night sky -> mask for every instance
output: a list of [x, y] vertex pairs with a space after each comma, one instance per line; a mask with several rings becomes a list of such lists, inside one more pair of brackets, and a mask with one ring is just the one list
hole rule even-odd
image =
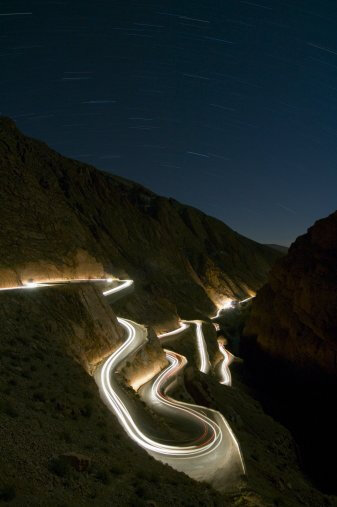
[[328, 0], [206, 0], [190, 1], [70, 0], [66, 1], [30, 0], [0, 1], [0, 112], [13, 118], [26, 134], [39, 138], [61, 153], [139, 182], [156, 192], [195, 206], [220, 219], [239, 232], [258, 241], [288, 245], [312, 223], [336, 209], [337, 198], [337, 2]]

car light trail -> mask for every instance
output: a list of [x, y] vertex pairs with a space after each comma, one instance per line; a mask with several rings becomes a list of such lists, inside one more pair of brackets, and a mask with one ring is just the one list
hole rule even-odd
[[196, 330], [197, 346], [200, 362], [199, 369], [201, 372], [206, 374], [210, 371], [211, 367], [207, 347], [202, 329], [202, 322], [197, 320], [195, 321], [182, 321], [186, 324], [192, 323], [196, 326]]
[[[208, 425], [208, 437], [206, 442], [184, 446], [178, 446], [163, 444], [152, 439], [143, 433], [137, 425], [122, 399], [118, 394], [112, 379], [115, 371], [123, 360], [133, 351], [137, 333], [134, 323], [125, 319], [118, 318], [119, 323], [124, 327], [127, 333], [127, 338], [121, 347], [106, 360], [100, 370], [98, 375], [99, 385], [102, 389], [105, 400], [109, 403], [110, 407], [117, 416], [125, 430], [133, 440], [148, 451], [160, 454], [179, 457], [178, 456], [190, 458], [204, 454], [211, 450], [216, 448], [221, 442], [222, 436], [220, 429], [217, 424], [201, 413], [196, 410], [197, 406], [186, 405], [181, 402], [177, 402], [169, 399], [162, 394], [161, 387], [167, 380], [178, 371], [180, 367], [179, 360], [174, 353], [166, 353], [170, 364], [159, 376], [154, 385], [152, 391], [153, 396], [158, 399], [163, 403], [172, 407], [176, 410], [185, 412], [189, 417], [196, 418], [205, 425]], [[143, 342], [147, 341], [144, 333]], [[135, 344], [136, 348], [140, 345]]]
[[212, 320], [218, 318], [223, 310], [229, 309], [233, 307], [233, 305], [234, 301], [232, 299], [228, 299], [218, 310], [215, 316], [211, 317]]
[[[114, 293], [119, 292], [126, 289], [128, 287], [129, 287], [133, 285], [133, 280], [114, 280], [120, 282], [121, 282], [119, 286], [103, 291], [103, 295], [106, 296], [107, 296]], [[112, 282], [114, 281], [110, 278], [106, 280], [108, 281], [106, 282]]]
[[243, 300], [239, 301], [239, 304], [245, 303], [246, 302], [256, 297], [254, 296], [250, 296], [252, 297], [249, 297]]
[[179, 334], [186, 329], [189, 328], [189, 324], [188, 324], [185, 322], [181, 322], [180, 325], [180, 327], [172, 331], [160, 334], [157, 335], [160, 340]]
[[203, 373], [208, 373], [211, 367], [209, 357], [205, 340], [202, 329], [202, 322], [198, 321], [183, 321], [180, 323], [180, 327], [172, 331], [158, 335], [158, 339], [165, 341], [166, 339], [181, 333], [186, 329], [190, 327], [190, 324], [194, 324], [196, 327], [197, 349], [199, 354], [200, 362], [199, 370]]
[[210, 368], [210, 364], [208, 352], [205, 340], [202, 329], [202, 323], [198, 322], [196, 322], [196, 327], [197, 343], [201, 362], [200, 365], [200, 370], [201, 372], [206, 374], [209, 372]]
[[[239, 445], [231, 429], [222, 414], [214, 410], [196, 405], [175, 400], [168, 396], [167, 392], [176, 379], [179, 372], [187, 363], [186, 357], [166, 349], [166, 356], [171, 365], [142, 387], [140, 391], [142, 399], [157, 412], [165, 417], [168, 411], [163, 411], [163, 407], [167, 407], [176, 416], [181, 412], [186, 414], [186, 421], [193, 416], [198, 418], [201, 424], [202, 434], [194, 440], [200, 450], [198, 455], [183, 456], [189, 465], [188, 467], [179, 465], [179, 461], [166, 461], [176, 468], [199, 480], [205, 480], [205, 476], [212, 484], [212, 474], [211, 470], [218, 471], [223, 468], [223, 481], [229, 468], [235, 470], [234, 474], [245, 474], [245, 468]], [[190, 458], [199, 458], [199, 460], [188, 461]], [[195, 475], [197, 469], [199, 475]], [[201, 471], [204, 466], [207, 468]]]
[[224, 304], [224, 305], [219, 308], [215, 316], [211, 317], [211, 321], [212, 320], [219, 318], [222, 312], [222, 311], [234, 308], [236, 306], [235, 305], [244, 303], [249, 301], [254, 298], [255, 298], [255, 295], [254, 295], [239, 301], [228, 299]]
[[218, 342], [219, 349], [222, 355], [223, 355], [223, 359], [221, 362], [220, 374], [220, 378], [219, 382], [224, 385], [231, 386], [232, 384], [231, 373], [229, 367], [229, 365], [233, 362], [234, 358], [234, 357], [231, 353], [227, 351], [222, 343]]

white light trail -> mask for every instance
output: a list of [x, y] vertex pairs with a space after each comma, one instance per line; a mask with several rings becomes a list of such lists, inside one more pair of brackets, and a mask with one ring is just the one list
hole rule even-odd
[[164, 333], [157, 335], [159, 339], [161, 339], [179, 334], [190, 326], [187, 323], [183, 322], [180, 323], [180, 324], [180, 327], [172, 331]]
[[238, 303], [241, 303], [239, 304], [244, 303], [256, 297], [254, 296], [252, 296], [247, 298], [243, 300], [242, 300]]
[[231, 371], [230, 373], [229, 365], [233, 362], [234, 358], [234, 357], [231, 353], [227, 351], [222, 343], [218, 342], [219, 349], [221, 353], [223, 356], [223, 358], [220, 371], [221, 375], [221, 380], [220, 378], [219, 382], [224, 385], [231, 386], [232, 384]]
[[209, 357], [205, 340], [202, 329], [202, 323], [198, 322], [196, 322], [196, 326], [197, 344], [199, 352], [200, 360], [200, 370], [201, 372], [206, 374], [209, 372], [210, 368], [210, 364]]
[[228, 299], [218, 310], [215, 316], [211, 317], [212, 320], [218, 318], [223, 310], [224, 310], [228, 309], [233, 308], [233, 302], [235, 302], [231, 299]]
[[191, 323], [195, 325], [196, 327], [197, 348], [199, 353], [200, 363], [199, 370], [203, 373], [208, 373], [211, 367], [208, 352], [207, 347], [203, 333], [202, 328], [202, 322], [198, 321], [183, 321], [180, 323], [180, 327], [172, 331], [158, 335], [158, 339], [162, 340], [181, 333], [190, 326]]
[[[108, 402], [112, 411], [116, 414], [125, 430], [133, 440], [148, 451], [165, 455], [186, 457], [190, 458], [205, 453], [214, 447], [214, 449], [221, 443], [222, 435], [219, 426], [210, 419], [202, 414], [198, 413], [194, 408], [190, 408], [190, 405], [170, 400], [162, 394], [161, 387], [179, 368], [179, 361], [176, 354], [172, 353], [166, 353], [170, 364], [159, 376], [155, 382], [153, 388], [153, 396], [157, 397], [163, 403], [167, 405], [172, 406], [177, 410], [183, 411], [191, 417], [197, 419], [208, 426], [212, 436], [211, 439], [207, 435], [207, 441], [197, 445], [177, 446], [164, 444], [156, 441], [150, 438], [142, 432], [135, 422], [126, 406], [117, 392], [116, 387], [112, 384], [113, 375], [119, 365], [127, 355], [132, 352], [134, 348], [138, 348], [137, 342], [134, 346], [133, 344], [136, 340], [137, 331], [133, 322], [124, 319], [118, 318], [119, 323], [127, 330], [127, 339], [104, 363], [99, 374], [99, 383], [103, 391], [105, 398]], [[143, 342], [147, 342], [146, 337]]]
[[26, 289], [24, 290], [38, 288], [47, 286], [51, 286], [53, 284], [46, 283], [42, 283], [28, 282], [23, 285], [17, 286], [8, 287], [4, 287], [0, 288], [0, 291], [6, 291], [19, 290]]
[[255, 298], [255, 296], [251, 296], [249, 297], [239, 301], [228, 299], [218, 310], [215, 316], [211, 317], [211, 320], [213, 320], [220, 317], [222, 311], [227, 310], [234, 308], [237, 303], [239, 304], [244, 303], [254, 298]]
[[38, 284], [34, 282], [26, 282], [25, 285], [26, 288], [34, 288], [38, 287]]
[[[116, 287], [112, 288], [105, 291], [103, 291], [103, 295], [106, 296], [110, 295], [110, 294], [118, 292], [123, 290], [132, 285], [133, 285], [133, 280], [115, 280], [122, 283]], [[114, 281], [110, 278], [106, 280], [109, 281]]]
[[211, 368], [207, 347], [202, 329], [202, 321], [182, 321], [185, 323], [193, 323], [196, 327], [197, 348], [198, 350], [200, 361], [199, 370], [203, 373], [207, 374]]

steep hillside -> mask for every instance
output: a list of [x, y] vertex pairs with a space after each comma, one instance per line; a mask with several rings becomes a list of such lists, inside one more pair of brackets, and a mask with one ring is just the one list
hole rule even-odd
[[0, 286], [10, 286], [31, 278], [35, 280], [94, 276], [101, 276], [105, 273], [135, 279], [137, 291], [128, 300], [125, 313], [138, 321], [161, 326], [173, 321], [178, 315], [187, 318], [212, 314], [215, 309], [214, 304], [226, 297], [242, 297], [255, 291], [264, 283], [271, 265], [280, 253], [241, 236], [219, 221], [193, 208], [182, 205], [174, 200], [161, 197], [135, 183], [101, 172], [90, 166], [61, 156], [42, 143], [28, 138], [21, 134], [10, 119], [0, 118], [0, 161], [2, 214], [0, 236]]
[[317, 221], [306, 234], [298, 238], [290, 248], [288, 255], [280, 259], [271, 271], [268, 284], [259, 291], [253, 303], [251, 315], [245, 329], [245, 335], [256, 336], [258, 345], [273, 356], [285, 359], [298, 366], [306, 368], [317, 367], [332, 375], [337, 375], [337, 268], [336, 264], [337, 254], [337, 211], [327, 218]]
[[121, 341], [112, 311], [94, 287], [88, 286], [65, 286], [32, 290], [5, 291], [0, 293], [0, 354], [1, 358], [0, 383], [0, 501], [19, 506], [112, 506], [199, 505], [216, 506], [233, 504], [203, 484], [196, 482], [153, 459], [125, 435], [119, 423], [99, 398], [98, 389], [93, 379], [83, 368], [115, 349]]
[[318, 221], [290, 247], [289, 253], [276, 263], [269, 276], [269, 282], [258, 293], [252, 304], [251, 314], [246, 325], [241, 343], [241, 350], [251, 371], [250, 381], [256, 383], [264, 401], [265, 408], [292, 431], [299, 446], [303, 465], [311, 478], [319, 488], [327, 492], [337, 493], [335, 468], [331, 467], [329, 457], [336, 455], [336, 434], [337, 420], [335, 406], [337, 382], [337, 266], [337, 211], [326, 218]]

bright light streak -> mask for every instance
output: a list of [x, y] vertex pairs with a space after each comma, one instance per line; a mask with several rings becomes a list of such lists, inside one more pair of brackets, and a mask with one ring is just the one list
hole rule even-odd
[[38, 283], [34, 282], [25, 282], [24, 286], [27, 288], [34, 288], [38, 287]]
[[[188, 403], [180, 402], [169, 397], [165, 394], [167, 387], [165, 390], [165, 384], [172, 379], [173, 375], [177, 375], [179, 371], [188, 363], [185, 357], [179, 354], [166, 350], [166, 356], [171, 365], [161, 373], [155, 381], [152, 387], [152, 397], [160, 401], [161, 403], [174, 409], [185, 413], [196, 418], [201, 422], [204, 429], [203, 437], [207, 440], [201, 442], [197, 447], [203, 450], [203, 456], [208, 453], [210, 449], [215, 450], [222, 441], [222, 436], [221, 431], [218, 425], [204, 414], [199, 412], [200, 408], [202, 411], [204, 407]], [[196, 445], [187, 447], [190, 449], [194, 449]], [[210, 431], [211, 437], [207, 436]]]
[[231, 386], [232, 384], [231, 373], [229, 367], [229, 366], [234, 359], [234, 357], [227, 351], [222, 343], [218, 342], [219, 349], [220, 351], [223, 356], [223, 358], [221, 366], [221, 378], [219, 382], [224, 385]]
[[[237, 301], [230, 299], [228, 299], [218, 310], [215, 316], [211, 317], [212, 320], [220, 317], [222, 311], [234, 308], [235, 306], [235, 302]], [[255, 296], [251, 296], [249, 297], [244, 299], [240, 301], [238, 301], [239, 304], [244, 303], [254, 298], [255, 298]]]
[[228, 299], [218, 310], [215, 316], [211, 317], [212, 320], [218, 318], [223, 310], [229, 309], [234, 307], [233, 306], [234, 300], [230, 299]]
[[199, 352], [200, 360], [200, 370], [201, 372], [206, 374], [209, 372], [210, 368], [210, 364], [209, 357], [205, 340], [202, 329], [202, 323], [198, 322], [197, 321], [196, 326], [197, 344]]
[[202, 329], [202, 323], [198, 321], [183, 321], [180, 323], [180, 327], [172, 331], [158, 335], [158, 338], [162, 340], [167, 338], [181, 333], [186, 329], [190, 327], [190, 323], [194, 324], [196, 327], [197, 347], [199, 355], [200, 361], [200, 365], [199, 370], [203, 373], [208, 373], [211, 367], [209, 357], [205, 340]]
[[[129, 287], [133, 284], [133, 280], [119, 280], [117, 281], [122, 283], [116, 287], [103, 291], [103, 295], [106, 296], [123, 290]], [[107, 281], [111, 280], [112, 279], [107, 279]]]
[[208, 373], [211, 367], [207, 347], [202, 329], [202, 322], [198, 321], [184, 321], [184, 323], [193, 323], [196, 327], [197, 348], [198, 350], [200, 361], [200, 365], [199, 370], [203, 373]]
[[187, 323], [183, 322], [180, 323], [180, 324], [180, 327], [172, 331], [164, 333], [157, 335], [159, 339], [161, 339], [179, 334], [190, 326]]
[[[239, 445], [231, 429], [223, 415], [212, 409], [206, 409], [200, 406], [188, 403], [181, 402], [168, 397], [166, 393], [170, 386], [170, 380], [175, 379], [178, 373], [187, 363], [186, 357], [174, 352], [165, 350], [166, 356], [171, 365], [159, 375], [151, 387], [150, 396], [145, 396], [145, 400], [156, 409], [158, 402], [172, 408], [177, 413], [177, 409], [186, 411], [188, 416], [194, 411], [204, 428], [201, 441], [199, 437], [195, 442], [200, 442], [199, 446], [203, 449], [202, 454], [197, 456], [203, 458], [207, 455], [214, 452], [220, 445], [224, 443], [224, 436], [229, 437], [229, 443], [227, 440], [227, 445], [232, 448], [232, 458], [240, 467], [241, 473], [245, 473], [245, 468], [243, 459]], [[220, 458], [226, 450], [224, 448], [220, 450]], [[214, 420], [207, 416], [206, 413], [210, 415]], [[207, 437], [209, 433], [211, 429], [211, 436]]]
[[162, 384], [179, 369], [179, 362], [176, 356], [172, 353], [167, 354], [170, 365], [160, 374], [153, 387], [153, 394], [160, 399], [160, 401], [184, 412], [208, 425], [213, 436], [204, 443], [184, 446], [177, 446], [164, 444], [156, 441], [150, 438], [142, 432], [136, 424], [126, 406], [118, 395], [112, 384], [113, 375], [118, 366], [133, 349], [132, 344], [136, 340], [137, 332], [133, 323], [124, 319], [118, 318], [119, 323], [125, 328], [128, 334], [126, 340], [121, 347], [108, 358], [103, 365], [100, 371], [99, 377], [101, 386], [105, 397], [114, 413], [116, 414], [125, 430], [133, 440], [148, 451], [166, 455], [192, 458], [197, 455], [204, 454], [213, 447], [217, 447], [220, 443], [222, 438], [222, 434], [218, 425], [206, 416], [197, 412], [195, 409], [189, 409], [190, 405], [183, 406], [183, 402], [176, 402], [168, 399], [163, 396], [160, 389]]
[[252, 296], [247, 298], [243, 300], [242, 300], [238, 303], [241, 303], [239, 304], [244, 303], [256, 297], [254, 296]]

